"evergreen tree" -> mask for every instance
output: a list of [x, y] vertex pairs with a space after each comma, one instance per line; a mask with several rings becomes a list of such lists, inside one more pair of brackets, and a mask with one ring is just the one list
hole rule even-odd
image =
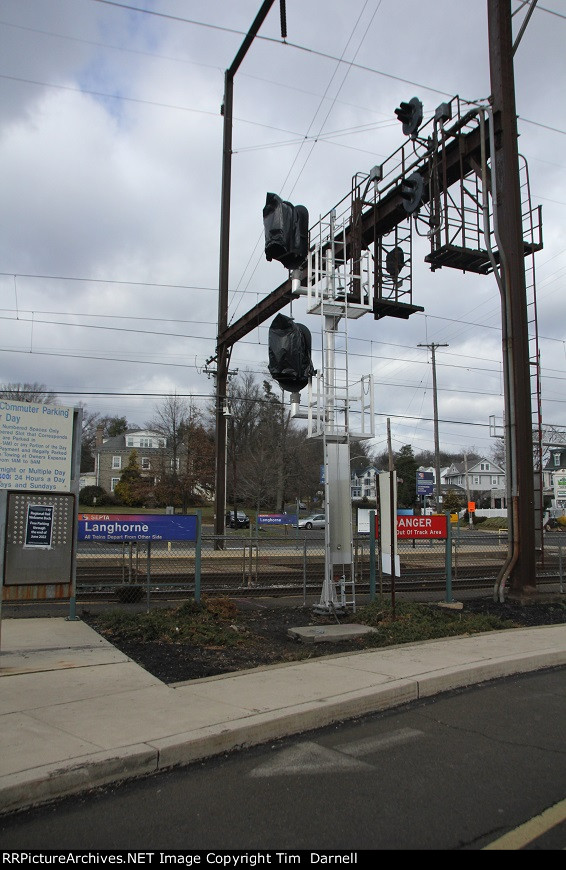
[[412, 445], [404, 445], [398, 453], [394, 454], [394, 464], [397, 474], [398, 487], [397, 488], [397, 502], [398, 508], [409, 508], [414, 507], [417, 502], [416, 491], [416, 476], [418, 465], [413, 453]]
[[124, 505], [133, 507], [143, 505], [148, 493], [148, 486], [141, 474], [136, 450], [131, 451], [128, 464], [123, 470], [119, 481], [115, 488], [114, 493], [117, 500]]

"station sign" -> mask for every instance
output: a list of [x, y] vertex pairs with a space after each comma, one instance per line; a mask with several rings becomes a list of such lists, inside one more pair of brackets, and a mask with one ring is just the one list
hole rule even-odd
[[167, 541], [184, 540], [195, 541], [197, 536], [197, 515], [178, 515], [178, 516], [155, 514], [128, 515], [120, 514], [109, 515], [101, 514], [79, 514], [78, 521], [78, 541], [106, 541], [110, 542], [135, 541]]
[[284, 513], [282, 514], [271, 513], [269, 514], [257, 514], [257, 525], [297, 525], [297, 515]]
[[417, 495], [426, 496], [430, 496], [433, 494], [434, 486], [434, 475], [430, 472], [417, 472], [416, 477], [416, 491]]

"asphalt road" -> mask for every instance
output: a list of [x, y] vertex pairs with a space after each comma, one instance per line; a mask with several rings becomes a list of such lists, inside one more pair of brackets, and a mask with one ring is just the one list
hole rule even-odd
[[83, 849], [156, 850], [145, 863], [159, 863], [159, 850], [284, 850], [289, 855], [295, 850], [564, 850], [566, 846], [566, 750], [564, 740], [566, 713], [566, 668], [510, 678], [417, 702], [404, 707], [158, 775], [0, 819], [2, 850]]

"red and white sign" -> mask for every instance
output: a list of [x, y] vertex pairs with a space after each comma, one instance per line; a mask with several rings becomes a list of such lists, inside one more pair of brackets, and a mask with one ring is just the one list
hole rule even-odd
[[[445, 515], [437, 515], [415, 516], [407, 515], [402, 515], [397, 517], [397, 538], [437, 538], [441, 539], [447, 537], [447, 519]], [[376, 537], [378, 537], [378, 521], [376, 516]]]

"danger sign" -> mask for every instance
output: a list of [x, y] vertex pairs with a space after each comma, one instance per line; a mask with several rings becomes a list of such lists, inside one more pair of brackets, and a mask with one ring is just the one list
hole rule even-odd
[[[447, 537], [447, 521], [446, 516], [442, 515], [412, 516], [407, 515], [397, 516], [397, 538], [436, 538], [441, 539]], [[376, 539], [378, 536], [378, 521], [376, 516]]]

